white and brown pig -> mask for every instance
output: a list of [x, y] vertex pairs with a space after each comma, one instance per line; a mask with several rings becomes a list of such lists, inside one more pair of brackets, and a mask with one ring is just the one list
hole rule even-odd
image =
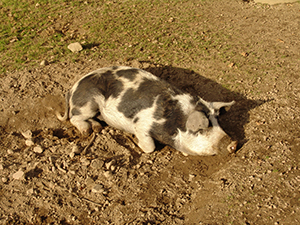
[[185, 155], [209, 155], [222, 154], [235, 151], [237, 146], [237, 142], [232, 140], [222, 129], [219, 125], [217, 119], [220, 108], [233, 105], [235, 101], [229, 102], [208, 102], [197, 96], [193, 96], [180, 90], [150, 73], [143, 70], [129, 67], [119, 66], [102, 68], [86, 75], [77, 82], [66, 95], [66, 109], [64, 117], [57, 113], [58, 118], [63, 121], [69, 118], [71, 123], [84, 135], [90, 134], [92, 128], [95, 130], [101, 126], [94, 118], [98, 117], [109, 125], [127, 132], [134, 134], [138, 140], [139, 147], [146, 153], [152, 153], [155, 149], [154, 139], [155, 139], [180, 151]]

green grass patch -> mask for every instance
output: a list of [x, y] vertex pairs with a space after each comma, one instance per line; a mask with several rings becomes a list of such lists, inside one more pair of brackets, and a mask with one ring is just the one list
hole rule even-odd
[[[0, 47], [2, 71], [9, 69], [17, 69], [29, 65], [34, 65], [45, 59], [52, 61], [76, 60], [79, 56], [70, 52], [67, 48], [68, 44], [77, 41], [81, 42], [85, 49], [78, 54], [84, 57], [99, 58], [103, 57], [107, 60], [116, 61], [134, 59], [164, 64], [191, 62], [198, 58], [209, 59], [211, 49], [217, 49], [229, 38], [225, 30], [221, 31], [217, 29], [213, 31], [204, 23], [205, 17], [199, 10], [199, 1], [191, 1], [165, 0], [161, 1], [153, 0], [149, 1], [131, 0], [125, 2], [119, 1], [95, 1], [45, 0], [37, 1], [29, 0], [3, 0], [0, 6], [1, 37]], [[221, 52], [220, 57], [225, 59], [233, 55], [229, 45], [222, 45], [226, 47], [217, 50]], [[201, 5], [206, 3], [202, 0]]]

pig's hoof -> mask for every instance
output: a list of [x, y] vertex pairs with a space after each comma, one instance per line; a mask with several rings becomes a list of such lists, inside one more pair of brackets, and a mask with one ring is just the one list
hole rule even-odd
[[103, 127], [99, 124], [97, 125], [93, 125], [92, 128], [93, 132], [97, 133], [101, 133], [99, 132], [101, 131]]
[[89, 121], [92, 127], [93, 132], [98, 133], [102, 130], [102, 126], [98, 121], [93, 118], [91, 119], [89, 119]]
[[91, 136], [89, 135], [93, 132], [92, 131], [89, 127], [89, 129], [84, 130], [81, 132], [84, 137], [86, 137]]

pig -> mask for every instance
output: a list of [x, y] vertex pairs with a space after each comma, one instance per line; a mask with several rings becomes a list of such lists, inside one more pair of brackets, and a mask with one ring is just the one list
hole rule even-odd
[[236, 151], [237, 145], [237, 141], [233, 141], [223, 130], [219, 125], [217, 118], [222, 107], [231, 107], [236, 101], [228, 102], [208, 102], [200, 97], [191, 95], [183, 92], [165, 81], [146, 71], [135, 68], [123, 66], [114, 66], [98, 69], [82, 77], [65, 95], [66, 106], [64, 117], [57, 112], [58, 119], [62, 121], [69, 119], [72, 124], [84, 135], [89, 135], [93, 130], [99, 132], [101, 128], [98, 118], [104, 121], [109, 125], [115, 128], [134, 134], [138, 142], [138, 146], [146, 153], [152, 153], [155, 149], [155, 144], [154, 139], [162, 143], [170, 146], [181, 152], [185, 155], [211, 155], [229, 153]]

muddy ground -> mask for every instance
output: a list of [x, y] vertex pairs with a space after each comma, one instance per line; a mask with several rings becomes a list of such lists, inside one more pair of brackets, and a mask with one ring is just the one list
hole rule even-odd
[[[75, 62], [53, 62], [48, 65], [26, 68], [1, 74], [0, 95], [0, 129], [1, 133], [0, 148], [0, 224], [300, 224], [300, 188], [299, 139], [300, 89], [299, 85], [300, 45], [300, 7], [299, 3], [270, 6], [254, 4], [250, 1], [211, 1], [198, 9], [210, 19], [206, 22], [212, 30], [232, 27], [231, 32], [222, 45], [209, 50], [207, 56], [195, 55], [179, 64], [161, 65], [149, 61], [129, 60], [109, 61], [81, 57]], [[207, 100], [230, 101], [234, 99], [237, 103], [229, 112], [219, 118], [221, 125], [228, 134], [240, 142], [238, 152], [225, 157], [217, 156], [204, 157], [192, 156], [187, 157], [167, 146], [157, 143], [157, 151], [145, 155], [131, 140], [131, 136], [106, 125], [101, 132], [84, 139], [71, 124], [59, 122], [54, 115], [54, 110], [64, 111], [64, 93], [83, 75], [98, 68], [111, 65], [129, 65], [147, 70], [188, 92], [198, 94]], [[227, 46], [232, 53], [231, 57], [220, 60], [218, 49]]]

